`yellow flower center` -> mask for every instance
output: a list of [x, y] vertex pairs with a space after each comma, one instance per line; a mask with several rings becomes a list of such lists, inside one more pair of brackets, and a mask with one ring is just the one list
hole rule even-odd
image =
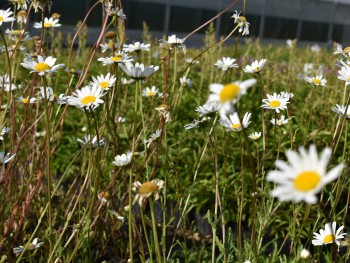
[[323, 240], [323, 243], [330, 243], [334, 241], [335, 240], [335, 236], [332, 234], [328, 234], [330, 235], [325, 236]]
[[116, 62], [121, 60], [122, 59], [122, 55], [119, 54], [115, 56], [110, 58], [111, 61]]
[[253, 70], [256, 72], [257, 72], [261, 69], [259, 67], [255, 67]]
[[234, 84], [230, 83], [232, 84], [229, 84], [225, 85], [221, 91], [219, 96], [220, 100], [221, 103], [225, 103], [225, 102], [234, 100], [238, 95], [240, 91], [240, 87], [238, 85]]
[[41, 63], [37, 63], [34, 67], [35, 70], [39, 72], [43, 72], [43, 71], [51, 69], [51, 67], [47, 64], [43, 62], [39, 62]]
[[316, 78], [313, 78], [312, 82], [316, 85], [320, 85], [321, 84], [321, 80]]
[[22, 101], [22, 103], [27, 104], [28, 102], [28, 98], [23, 98]]
[[13, 35], [17, 36], [22, 34], [23, 33], [19, 30], [13, 30], [12, 32], [12, 36]]
[[108, 81], [104, 81], [104, 82], [99, 83], [99, 86], [103, 89], [107, 88], [109, 86], [109, 82]]
[[91, 95], [87, 95], [89, 96], [86, 96], [81, 100], [82, 104], [87, 105], [87, 104], [92, 103], [96, 101], [96, 97]]
[[0, 22], [4, 20], [4, 19], [1, 15], [0, 18]]
[[155, 94], [156, 93], [152, 91], [148, 91], [150, 92], [147, 92], [147, 96], [154, 96]]
[[158, 190], [158, 186], [153, 183], [149, 181], [144, 183], [140, 186], [140, 187], [138, 191], [138, 193], [143, 194], [147, 194], [156, 192]]
[[44, 26], [45, 28], [52, 27], [52, 23], [46, 22], [45, 21]]
[[304, 171], [297, 175], [297, 176], [294, 180], [294, 187], [298, 190], [304, 192], [306, 192], [312, 190], [317, 187], [320, 181], [321, 181], [321, 177], [318, 172], [312, 171]]
[[241, 16], [239, 17], [242, 22], [246, 22], [247, 20], [245, 16]]
[[238, 124], [234, 124], [230, 127], [235, 130], [239, 130], [241, 128], [241, 124], [237, 123]]
[[271, 108], [278, 108], [281, 104], [281, 102], [277, 100], [274, 100], [270, 102], [269, 105]]
[[[344, 48], [343, 52], [346, 53], [348, 53], [350, 51], [350, 47], [345, 47], [347, 48]], [[1, 21], [1, 20], [0, 19], [0, 21]]]
[[277, 125], [282, 125], [282, 121], [278, 120], [277, 123]]

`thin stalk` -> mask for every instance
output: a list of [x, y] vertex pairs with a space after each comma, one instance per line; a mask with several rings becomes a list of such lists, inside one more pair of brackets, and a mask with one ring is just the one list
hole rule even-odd
[[154, 211], [154, 203], [152, 198], [153, 197], [149, 198], [151, 214], [152, 224], [153, 237], [154, 241], [155, 250], [156, 254], [157, 262], [160, 263], [162, 262], [161, 258], [161, 254], [160, 254], [158, 238], [156, 225]]

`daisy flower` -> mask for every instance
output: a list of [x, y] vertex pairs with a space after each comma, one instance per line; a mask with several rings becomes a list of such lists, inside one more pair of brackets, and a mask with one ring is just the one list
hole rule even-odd
[[155, 133], [152, 134], [150, 138], [145, 140], [144, 143], [148, 145], [146, 145], [147, 147], [148, 148], [149, 148], [152, 142], [156, 140], [158, 138], [159, 138], [162, 132], [162, 130], [161, 129], [157, 129]]
[[240, 12], [238, 13], [235, 9], [235, 14], [233, 14], [231, 18], [234, 18], [234, 23], [237, 24], [238, 24], [240, 34], [241, 32], [242, 34], [243, 35], [249, 35], [249, 27], [250, 23], [248, 22], [247, 21], [245, 16], [240, 16]]
[[332, 108], [332, 111], [336, 112], [338, 114], [343, 117], [350, 118], [350, 104], [348, 107], [344, 105], [340, 105], [336, 104], [336, 106]]
[[15, 18], [10, 16], [14, 13], [9, 9], [11, 8], [9, 8], [6, 10], [0, 9], [0, 25], [1, 27], [2, 23], [6, 22], [10, 22], [15, 21]]
[[285, 116], [283, 115], [282, 114], [280, 119], [277, 119], [273, 118], [269, 121], [274, 125], [279, 126], [281, 126], [288, 123], [288, 119], [285, 119]]
[[17, 18], [17, 22], [20, 23], [24, 23], [24, 25], [27, 21], [27, 12], [23, 10], [22, 10], [18, 12], [16, 16]]
[[253, 140], [257, 140], [261, 137], [262, 133], [260, 132], [256, 132], [249, 134], [248, 137]]
[[67, 100], [68, 104], [75, 106], [81, 109], [91, 107], [94, 109], [104, 102], [101, 98], [105, 93], [103, 92], [102, 88], [96, 85], [92, 86], [86, 86], [79, 90], [73, 93], [73, 96], [67, 96]]
[[341, 44], [337, 43], [335, 43], [335, 49], [333, 53], [335, 55], [340, 54], [344, 55], [343, 48]]
[[59, 69], [65, 66], [62, 64], [54, 65], [57, 59], [50, 56], [44, 59], [40, 54], [38, 57], [38, 62], [34, 61], [25, 60], [21, 65], [26, 68], [32, 71], [30, 73], [36, 72], [41, 76], [42, 76], [46, 73], [50, 73], [49, 74], [56, 72]]
[[220, 118], [219, 123], [224, 127], [225, 127], [227, 131], [233, 131], [237, 132], [242, 131], [243, 127], [245, 130], [249, 125], [251, 122], [250, 120], [252, 115], [253, 114], [246, 112], [242, 120], [242, 122], [240, 122], [239, 117], [237, 112], [235, 112], [228, 117]]
[[183, 50], [184, 53], [186, 53], [186, 48], [184, 44], [184, 39], [179, 38], [174, 34], [170, 36], [169, 35], [167, 40], [162, 39], [158, 41], [160, 41], [160, 47], [163, 48], [170, 50], [172, 50], [176, 48], [178, 50]]
[[179, 80], [181, 85], [185, 87], [188, 86], [186, 87], [190, 87], [192, 86], [192, 82], [190, 78], [186, 78], [184, 75], [184, 77], [180, 77], [180, 78]]
[[121, 83], [124, 85], [129, 85], [135, 82], [135, 81], [136, 80], [132, 79], [121, 78]]
[[92, 86], [95, 85], [99, 86], [102, 90], [107, 90], [114, 85], [114, 84], [116, 80], [115, 76], [109, 73], [105, 76], [102, 74], [96, 78], [94, 77], [92, 77], [92, 81], [88, 84]]
[[290, 93], [282, 91], [281, 93], [280, 93], [282, 97], [291, 99], [292, 97], [293, 99], [294, 95], [293, 93]]
[[34, 28], [41, 29], [42, 27], [46, 28], [50, 28], [59, 27], [62, 25], [60, 24], [59, 23], [59, 19], [54, 19], [50, 17], [50, 18], [45, 17], [44, 19], [44, 23], [40, 22], [35, 22], [33, 26]]
[[136, 42], [133, 44], [125, 44], [123, 48], [123, 51], [130, 53], [131, 52], [138, 52], [143, 50], [145, 51], [149, 51], [150, 49], [151, 44], [139, 43], [141, 42]]
[[327, 223], [325, 226], [325, 229], [321, 229], [320, 228], [319, 233], [314, 232], [314, 238], [311, 243], [315, 246], [319, 246], [328, 244], [335, 243], [339, 246], [340, 244], [339, 239], [343, 239], [346, 235], [346, 233], [339, 233], [343, 230], [344, 226], [339, 227], [336, 231], [336, 222], [333, 222], [331, 226], [331, 223]]
[[137, 63], [134, 65], [131, 63], [125, 63], [125, 65], [121, 64], [119, 64], [119, 65], [126, 74], [130, 77], [136, 79], [144, 79], [150, 76], [156, 71], [159, 69], [159, 66], [153, 66], [153, 65], [144, 67], [146, 66], [143, 65], [145, 64]]
[[55, 95], [54, 97], [53, 89], [50, 87], [45, 87], [47, 88], [41, 87], [39, 89], [41, 97], [42, 98], [46, 99], [51, 102], [55, 100]]
[[84, 148], [89, 148], [90, 146], [94, 149], [100, 146], [100, 148], [103, 148], [105, 144], [105, 139], [103, 136], [99, 141], [98, 143], [97, 138], [96, 134], [91, 140], [90, 135], [90, 134], [87, 135], [82, 138], [84, 139], [77, 139], [77, 140], [81, 145]]
[[12, 91], [22, 88], [22, 86], [20, 83], [18, 86], [13, 83], [10, 82], [10, 79], [8, 75], [6, 74], [1, 78], [0, 79], [0, 88], [1, 86], [4, 90], [5, 91]]
[[214, 65], [220, 69], [224, 70], [222, 71], [226, 71], [230, 68], [237, 68], [238, 66], [239, 65], [235, 63], [236, 59], [228, 57], [224, 57], [221, 59], [217, 60], [217, 61]]
[[206, 116], [214, 116], [219, 110], [221, 106], [219, 102], [215, 101], [212, 101], [208, 102], [202, 106], [198, 106], [195, 110], [195, 111], [200, 113], [199, 117]]
[[257, 60], [255, 60], [251, 65], [247, 65], [244, 69], [244, 72], [249, 73], [259, 73], [261, 71], [265, 64], [267, 60], [265, 59], [263, 59], [259, 61]]
[[283, 110], [287, 108], [287, 103], [289, 103], [289, 98], [284, 97], [280, 94], [275, 93], [272, 95], [267, 94], [268, 99], [263, 99], [262, 102], [265, 103], [261, 106], [264, 108], [275, 110], [278, 114], [280, 111], [281, 110]]
[[345, 81], [345, 84], [346, 86], [350, 84], [350, 66], [346, 65], [345, 63], [341, 61], [343, 64], [343, 66], [341, 68], [338, 72], [338, 79]]
[[4, 135], [8, 134], [10, 132], [10, 128], [8, 127], [4, 127], [1, 131], [0, 136], [0, 140], [4, 140]]
[[320, 75], [319, 76], [311, 77], [305, 76], [305, 81], [316, 86], [325, 86], [327, 82], [327, 80], [322, 77], [324, 76]]
[[105, 57], [99, 58], [96, 60], [103, 62], [103, 66], [104, 66], [116, 63], [129, 63], [133, 61], [134, 60], [131, 56], [130, 58], [126, 53], [117, 53], [110, 57]]
[[113, 163], [114, 165], [119, 166], [124, 166], [130, 163], [132, 159], [133, 154], [131, 153], [133, 152], [129, 151], [121, 155], [117, 155], [115, 158], [115, 161]]
[[233, 105], [238, 101], [241, 96], [246, 94], [247, 90], [256, 83], [256, 79], [249, 79], [242, 82], [238, 81], [233, 83], [226, 84], [226, 85], [215, 83], [210, 85], [209, 87], [211, 94], [210, 94], [207, 102], [216, 101], [220, 103], [221, 107], [219, 112], [221, 116], [226, 116], [234, 111]]
[[171, 113], [170, 108], [169, 106], [165, 104], [162, 104], [160, 105], [156, 108], [155, 109], [158, 113], [159, 116], [165, 119], [165, 122], [167, 122], [171, 121]]
[[44, 245], [44, 242], [42, 242], [38, 243], [38, 238], [36, 238], [32, 241], [34, 242], [29, 243], [25, 246], [21, 246], [14, 248], [13, 249], [13, 253], [16, 254], [16, 255], [21, 253], [25, 250], [33, 250], [38, 248]]
[[16, 154], [16, 153], [12, 155], [10, 155], [10, 153], [5, 154], [5, 152], [0, 152], [0, 164], [5, 164], [11, 161], [15, 158]]
[[16, 100], [21, 103], [26, 104], [32, 104], [37, 102], [37, 99], [33, 97], [32, 98], [20, 96], [20, 98], [19, 96]]
[[209, 121], [212, 118], [208, 117], [205, 117], [200, 120], [196, 120], [196, 118], [193, 123], [188, 124], [184, 125], [184, 129], [186, 130], [195, 129], [193, 128], [198, 128], [206, 126]]
[[132, 190], [137, 193], [136, 194], [133, 200], [133, 206], [137, 201], [140, 207], [141, 207], [143, 203], [143, 201], [153, 195], [154, 195], [155, 200], [159, 200], [159, 196], [160, 190], [162, 190], [164, 186], [164, 180], [154, 179], [152, 181], [148, 181], [142, 184], [138, 181], [133, 184]]
[[318, 156], [315, 145], [311, 145], [308, 153], [304, 147], [299, 147], [299, 152], [288, 150], [286, 154], [289, 164], [281, 160], [277, 160], [275, 163], [277, 170], [270, 171], [267, 176], [267, 180], [277, 184], [276, 188], [271, 193], [272, 196], [278, 197], [280, 201], [292, 201], [297, 202], [304, 201], [310, 204], [315, 204], [317, 200], [316, 194], [320, 192], [324, 186], [339, 177], [345, 165], [342, 162], [328, 172], [326, 170], [331, 154], [331, 149], [325, 148], [321, 154], [320, 159]]
[[101, 192], [97, 195], [98, 199], [102, 202], [100, 203], [106, 204], [108, 205], [109, 203], [108, 202], [110, 198], [110, 193], [107, 191], [103, 191]]
[[[103, 53], [104, 53], [108, 50], [112, 50], [113, 44], [114, 42], [111, 40], [110, 40], [106, 43], [104, 43], [100, 44], [102, 54]], [[115, 43], [114, 46], [115, 49], [117, 49], [118, 45], [118, 43]]]
[[148, 97], [152, 97], [156, 96], [159, 92], [157, 88], [154, 86], [150, 87], [152, 88], [147, 87], [142, 91], [142, 95]]
[[317, 53], [321, 51], [321, 47], [317, 44], [315, 44], [310, 47], [310, 48], [312, 52]]
[[18, 40], [23, 34], [21, 41], [27, 41], [32, 39], [29, 35], [29, 33], [24, 31], [25, 30], [14, 30], [6, 29], [5, 33], [9, 36], [9, 39], [13, 40], [18, 41]]

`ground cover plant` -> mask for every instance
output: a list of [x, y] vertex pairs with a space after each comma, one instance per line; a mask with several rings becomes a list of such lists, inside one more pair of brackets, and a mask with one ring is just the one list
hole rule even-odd
[[[231, 19], [232, 32], [217, 42], [212, 21], [237, 4], [232, 4], [203, 26], [206, 30], [203, 47], [199, 49], [186, 48], [186, 41], [197, 29], [184, 38], [171, 35], [159, 40], [151, 37], [145, 24], [141, 42], [130, 42], [125, 32], [125, 15], [120, 1], [97, 1], [77, 28], [75, 36], [63, 36], [59, 29], [65, 18], [54, 12], [54, 3], [48, 0], [10, 0], [8, 9], [0, 10], [1, 62], [0, 161], [1, 165], [0, 186], [0, 262], [328, 262], [347, 262], [349, 255], [348, 248], [349, 168], [348, 126], [350, 95], [347, 86], [350, 82], [349, 48], [334, 43], [334, 50], [312, 46], [301, 46], [293, 39], [282, 45], [265, 45], [249, 38], [249, 17], [245, 18], [245, 10], [234, 12]], [[96, 7], [102, 7], [101, 33], [93, 46], [88, 46], [86, 20]], [[29, 15], [36, 12], [41, 19], [29, 25]], [[37, 30], [37, 36], [30, 36], [26, 31], [32, 24]], [[226, 45], [225, 40], [235, 38], [235, 46]]]

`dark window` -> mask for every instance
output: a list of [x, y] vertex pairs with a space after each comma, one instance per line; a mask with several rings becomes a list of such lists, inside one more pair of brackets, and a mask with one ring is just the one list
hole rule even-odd
[[[169, 31], [174, 32], [191, 32], [216, 15], [216, 11], [194, 8], [179, 7], [173, 6], [175, 7], [171, 7], [171, 11], [169, 27]], [[198, 32], [204, 32], [205, 30], [204, 28]]]
[[291, 39], [296, 38], [296, 33], [298, 24], [297, 20], [281, 18], [273, 17], [266, 17], [265, 21], [264, 30], [264, 36], [265, 38], [286, 39]]
[[328, 24], [315, 22], [303, 21], [302, 25], [301, 40], [316, 41], [327, 41], [328, 31]]
[[126, 22], [126, 27], [130, 29], [143, 29], [143, 22], [146, 22], [150, 30], [157, 31], [164, 31], [165, 6], [160, 4], [147, 3], [135, 2], [126, 2], [123, 7], [125, 13], [127, 17]]
[[332, 40], [337, 41], [335, 42], [340, 42], [342, 41], [342, 37], [343, 33], [344, 25], [334, 24], [333, 27]]

